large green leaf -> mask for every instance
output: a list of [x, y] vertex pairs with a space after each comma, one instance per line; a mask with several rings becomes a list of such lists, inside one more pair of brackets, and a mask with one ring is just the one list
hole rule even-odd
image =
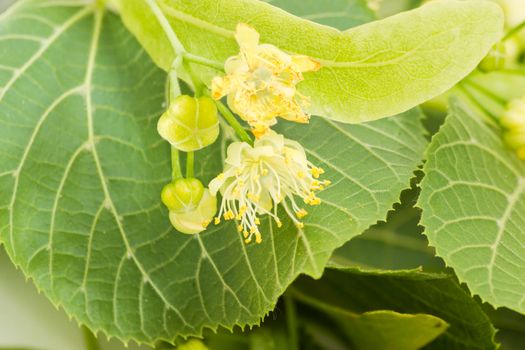
[[[471, 71], [500, 37], [503, 24], [502, 12], [496, 4], [480, 0], [459, 1], [451, 0], [435, 1], [418, 9], [354, 28], [343, 33], [337, 30], [296, 17], [268, 4], [251, 0], [230, 0], [217, 6], [216, 0], [190, 1], [159, 0], [160, 7], [180, 40], [189, 52], [221, 63], [239, 51], [233, 36], [233, 30], [238, 22], [247, 22], [261, 33], [261, 40], [292, 52], [309, 55], [321, 62], [323, 68], [317, 72], [306, 74], [306, 80], [298, 86], [301, 91], [312, 98], [312, 113], [336, 120], [353, 123], [381, 118], [404, 111], [447, 90]], [[174, 52], [158, 21], [145, 1], [139, 0], [120, 1], [124, 21], [159, 66], [166, 70], [173, 64]], [[219, 72], [194, 65], [193, 69], [202, 73], [202, 79], [207, 83]]]
[[307, 19], [322, 24], [331, 26], [340, 30], [345, 30], [374, 20], [376, 17], [375, 13], [367, 6], [367, 0], [326, 0], [322, 1], [314, 0], [267, 0], [267, 2], [284, 10], [302, 18]]
[[433, 140], [428, 152], [428, 160], [424, 169], [426, 176], [422, 183], [422, 191], [419, 204], [423, 209], [422, 223], [426, 228], [426, 235], [440, 257], [455, 270], [460, 280], [467, 283], [470, 290], [495, 306], [506, 306], [523, 313], [525, 309], [525, 233], [525, 164], [503, 145], [499, 131], [489, 127], [475, 114], [455, 102], [445, 124]]
[[[1, 74], [0, 113], [0, 236], [10, 256], [49, 298], [81, 322], [119, 338], [150, 342], [157, 339], [172, 339], [177, 335], [198, 335], [206, 327], [254, 324], [275, 305], [277, 299], [298, 274], [306, 273], [319, 277], [332, 251], [384, 216], [403, 188], [407, 186], [413, 170], [421, 160], [426, 143], [417, 110], [369, 124], [348, 126], [314, 117], [310, 125], [281, 124], [281, 131], [304, 145], [311, 160], [326, 169], [326, 176], [335, 184], [321, 194], [324, 204], [311, 212], [304, 229], [299, 231], [287, 221], [281, 230], [262, 222], [263, 244], [246, 246], [232, 225], [212, 227], [202, 234], [190, 236], [174, 232], [159, 199], [160, 189], [170, 178], [169, 147], [157, 135], [155, 125], [163, 104], [165, 75], [151, 61], [115, 15], [69, 2], [21, 1], [0, 20], [0, 53]], [[213, 147], [197, 153], [197, 160], [206, 166], [196, 172], [205, 182], [220, 171], [224, 142], [220, 141]]]
[[396, 271], [363, 270], [352, 268], [340, 270], [327, 269], [321, 280], [316, 281], [307, 277], [300, 278], [293, 286], [292, 292], [298, 290], [300, 296], [315, 300], [321, 300], [336, 310], [349, 310], [353, 312], [362, 313], [385, 309], [408, 314], [416, 314], [423, 313], [433, 315], [443, 320], [449, 324], [448, 330], [429, 345], [427, 349], [445, 349], [449, 350], [462, 349], [495, 349], [494, 337], [495, 331], [487, 317], [476, 302], [448, 275], [424, 273], [416, 270]]
[[[330, 318], [336, 329], [340, 329], [355, 350], [417, 350], [431, 342], [446, 331], [448, 324], [438, 317], [422, 313], [414, 314], [404, 314], [393, 311], [379, 310], [361, 313], [357, 313], [343, 304], [338, 305], [329, 301], [325, 302], [326, 297], [318, 294], [313, 298], [293, 288], [290, 293], [300, 301], [325, 313], [324, 317]], [[336, 291], [322, 286], [324, 291], [329, 290], [331, 297]], [[352, 297], [352, 293], [347, 295], [336, 295], [342, 298]]]
[[424, 228], [418, 224], [421, 216], [421, 210], [414, 207], [419, 194], [419, 189], [415, 183], [417, 179], [413, 179], [413, 187], [401, 193], [401, 202], [394, 204], [394, 210], [389, 212], [386, 222], [379, 222], [334, 251], [329, 264], [334, 267], [342, 267], [357, 266], [367, 268], [373, 268], [389, 270], [412, 269], [424, 266], [426, 270], [441, 270], [443, 266], [442, 261], [436, 258], [433, 250], [428, 245], [428, 241], [422, 233]]

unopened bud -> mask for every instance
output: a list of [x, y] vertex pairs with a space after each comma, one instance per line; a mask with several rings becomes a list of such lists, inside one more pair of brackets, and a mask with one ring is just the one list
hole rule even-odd
[[217, 198], [211, 195], [208, 189], [204, 189], [202, 197], [198, 205], [194, 210], [180, 213], [178, 212], [170, 212], [169, 218], [172, 224], [177, 231], [187, 234], [195, 234], [204, 231], [208, 225], [213, 219], [217, 210]]
[[196, 98], [186, 95], [180, 95], [171, 104], [168, 109], [160, 118], [157, 127], [159, 134], [173, 146], [179, 150], [187, 152], [199, 150], [215, 142], [219, 134], [219, 122], [217, 108], [214, 101], [208, 97], [202, 97]]
[[165, 206], [172, 212], [185, 212], [195, 210], [200, 202], [204, 191], [204, 187], [198, 179], [191, 178], [189, 179], [179, 179], [166, 185], [161, 192], [161, 199]]

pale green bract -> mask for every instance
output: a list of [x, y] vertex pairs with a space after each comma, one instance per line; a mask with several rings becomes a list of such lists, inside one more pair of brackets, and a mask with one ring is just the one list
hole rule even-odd
[[344, 328], [352, 340], [356, 350], [418, 350], [432, 341], [446, 331], [447, 323], [435, 316], [424, 314], [418, 314], [414, 315], [380, 310], [365, 313], [356, 318], [348, 318], [344, 323], [346, 327]]
[[[317, 72], [305, 74], [305, 80], [299, 84], [299, 90], [312, 99], [311, 113], [331, 119], [351, 123], [373, 120], [402, 112], [446, 91], [473, 70], [501, 35], [503, 24], [502, 12], [498, 5], [482, 0], [469, 0], [465, 1], [447, 0], [434, 1], [418, 9], [366, 24], [343, 32], [296, 17], [266, 3], [250, 0], [234, 0], [222, 1], [212, 0], [194, 1], [156, 0], [181, 42], [190, 53], [222, 64], [227, 58], [238, 53], [239, 48], [233, 37], [233, 30], [239, 22], [250, 23], [261, 35], [261, 42], [273, 44], [286, 51], [310, 56], [322, 63], [323, 68]], [[145, 1], [139, 0], [120, 1], [123, 20], [159, 66], [169, 71], [175, 56], [174, 52], [158, 21]], [[193, 67], [207, 85], [218, 72], [193, 63]]]
[[419, 204], [423, 210], [422, 222], [431, 245], [435, 247], [437, 255], [443, 258], [447, 264], [453, 268], [462, 282], [466, 282], [471, 291], [496, 307], [504, 306], [525, 313], [525, 234], [523, 230], [525, 226], [525, 163], [517, 158], [514, 153], [503, 145], [499, 131], [487, 126], [479, 116], [455, 102], [445, 125], [433, 140], [428, 152], [428, 160], [424, 169], [426, 176], [421, 185], [422, 189]]
[[[311, 212], [300, 232], [287, 221], [281, 230], [262, 222], [263, 244], [247, 246], [232, 225], [212, 226], [201, 234], [190, 236], [174, 232], [159, 197], [162, 188], [170, 179], [169, 145], [156, 133], [156, 122], [164, 107], [165, 74], [155, 66], [115, 15], [67, 1], [26, 0], [17, 2], [0, 20], [0, 238], [11, 258], [55, 304], [82, 323], [120, 339], [151, 343], [159, 339], [173, 340], [176, 335], [199, 335], [204, 327], [210, 328], [252, 325], [274, 307], [277, 299], [300, 273], [305, 273], [319, 277], [333, 250], [386, 215], [420, 162], [426, 143], [418, 109], [396, 117], [361, 125], [345, 125], [315, 117], [307, 127], [281, 122], [279, 131], [303, 144], [311, 161], [324, 168], [333, 185], [321, 194], [324, 203]], [[212, 147], [196, 153], [197, 163], [206, 166], [195, 173], [205, 184], [220, 172], [226, 143], [224, 137]]]

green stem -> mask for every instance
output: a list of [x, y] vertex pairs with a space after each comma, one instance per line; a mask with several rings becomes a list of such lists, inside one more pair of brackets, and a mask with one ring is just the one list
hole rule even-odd
[[219, 71], [224, 71], [224, 64], [220, 62], [215, 61], [199, 56], [187, 52], [184, 54], [184, 58], [188, 61], [215, 69]]
[[195, 87], [195, 89], [200, 89], [202, 84], [199, 79], [195, 76], [187, 63], [188, 61], [207, 66], [222, 71], [223, 69], [223, 64], [194, 54], [188, 53], [171, 26], [168, 20], [155, 0], [146, 0], [146, 1], [166, 35], [175, 54], [176, 58], [180, 58], [183, 62], [185, 68], [190, 76]]
[[463, 81], [467, 84], [478, 91], [491, 99], [501, 105], [504, 106], [506, 105], [508, 101], [494, 93], [485, 87], [473, 81], [469, 78], [468, 78]]
[[250, 144], [254, 144], [252, 140], [248, 134], [230, 110], [220, 101], [216, 101], [217, 107], [221, 115], [225, 118], [228, 123], [235, 131], [241, 140]]
[[195, 152], [191, 151], [187, 153], [186, 166], [186, 178], [193, 178], [194, 176], [194, 153]]
[[303, 293], [296, 288], [290, 287], [287, 292], [293, 297], [299, 301], [316, 309], [325, 312], [337, 314], [346, 317], [351, 318], [355, 318], [359, 317], [359, 314], [353, 312], [339, 307], [330, 305], [323, 302], [318, 299], [309, 296]]
[[294, 350], [298, 350], [299, 348], [298, 334], [297, 331], [298, 327], [296, 306], [294, 301], [292, 297], [285, 293], [283, 299], [284, 297], [285, 310], [287, 326], [289, 333], [289, 349]]
[[508, 31], [503, 38], [502, 41], [503, 42], [509, 39], [520, 31], [524, 28], [525, 28], [525, 21], [522, 22]]
[[181, 90], [180, 85], [178, 79], [178, 69], [182, 63], [183, 60], [181, 56], [177, 56], [172, 65], [171, 69], [169, 73], [169, 82], [170, 93], [169, 98], [170, 102], [174, 101], [177, 97], [181, 95]]
[[456, 87], [459, 91], [463, 93], [464, 96], [482, 112], [483, 112], [488, 119], [487, 120], [496, 125], [500, 125], [500, 122], [498, 117], [491, 112], [480, 103], [465, 87], [462, 83], [460, 83], [456, 85]]
[[185, 55], [186, 51], [184, 47], [173, 30], [169, 22], [165, 16], [155, 0], [145, 0], [148, 5], [162, 28], [168, 39], [176, 56], [181, 56], [181, 57]]
[[87, 327], [83, 326], [81, 327], [82, 331], [85, 345], [85, 350], [100, 350], [100, 346], [98, 342], [98, 341], [94, 335]]
[[174, 181], [183, 177], [182, 172], [180, 166], [180, 157], [179, 152], [175, 147], [171, 146], [171, 150], [172, 180]]

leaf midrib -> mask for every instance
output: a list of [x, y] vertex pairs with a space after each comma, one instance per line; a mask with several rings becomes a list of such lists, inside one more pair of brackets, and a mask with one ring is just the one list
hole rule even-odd
[[[117, 211], [110, 193], [102, 167], [95, 140], [95, 136], [93, 128], [92, 80], [94, 71], [95, 63], [101, 31], [103, 18], [105, 13], [105, 9], [98, 9], [95, 13], [95, 20], [91, 45], [86, 73], [86, 113], [87, 117], [89, 141], [98, 174], [107, 205], [113, 216], [126, 249], [127, 256], [132, 258], [143, 277], [142, 285], [149, 283], [156, 293], [161, 299], [165, 305], [173, 310], [181, 320], [186, 327], [195, 331], [194, 327], [187, 321], [179, 310], [173, 305], [169, 301], [156, 284], [149, 276], [141, 263], [136, 256], [130, 244], [125, 232], [122, 221]], [[117, 280], [114, 285], [118, 285]]]

